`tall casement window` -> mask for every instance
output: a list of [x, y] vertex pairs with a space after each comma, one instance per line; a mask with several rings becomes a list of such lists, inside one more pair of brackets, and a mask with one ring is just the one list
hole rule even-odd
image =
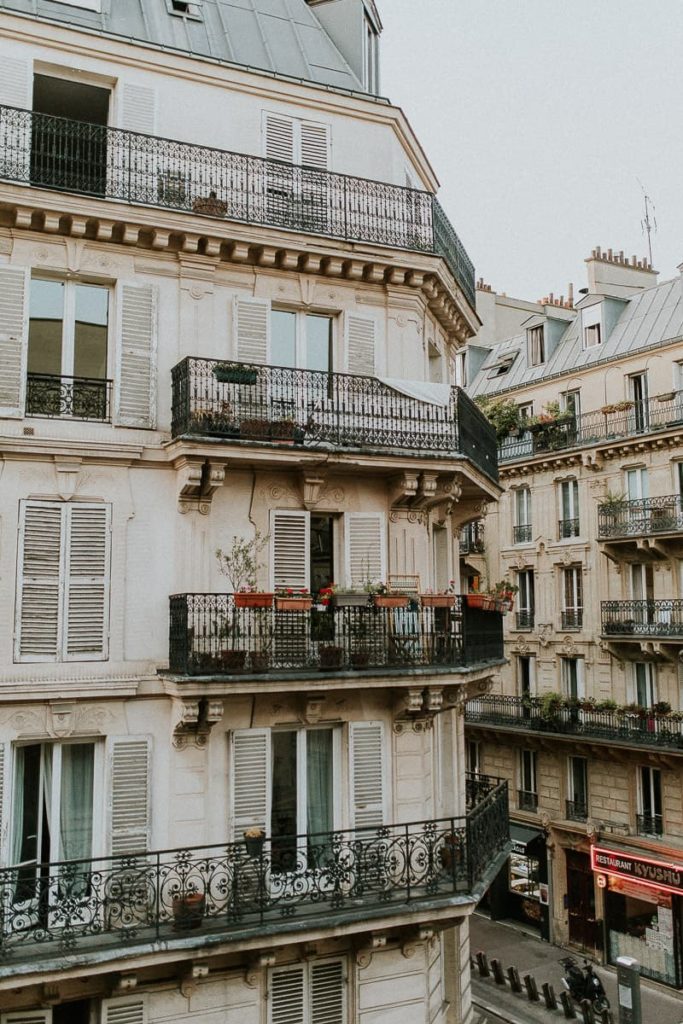
[[561, 683], [563, 695], [567, 698], [573, 700], [579, 700], [584, 698], [585, 692], [584, 662], [582, 658], [562, 657], [560, 660]]
[[531, 489], [527, 487], [518, 488], [514, 493], [515, 511], [515, 522], [513, 530], [513, 539], [514, 543], [524, 543], [532, 541], [531, 498]]
[[528, 360], [530, 366], [536, 366], [545, 363], [545, 348], [544, 325], [542, 324], [527, 329], [527, 340]]
[[535, 657], [526, 655], [517, 655], [517, 669], [518, 691], [523, 696], [533, 696], [536, 692], [535, 667]]
[[646, 708], [652, 708], [657, 701], [657, 682], [656, 665], [651, 662], [632, 662], [632, 668], [633, 680], [632, 691], [634, 702]]
[[638, 770], [638, 789], [637, 798], [638, 802], [637, 825], [637, 832], [641, 835], [653, 835], [658, 836], [663, 834], [663, 807], [661, 770], [646, 766], [641, 766]]
[[559, 540], [580, 536], [579, 494], [578, 481], [574, 480], [560, 482], [560, 501]]
[[648, 472], [646, 467], [636, 467], [626, 471], [625, 478], [627, 497], [629, 501], [638, 501], [649, 497], [649, 487]]
[[339, 959], [314, 961], [270, 970], [268, 989], [268, 1024], [347, 1024], [346, 962]]
[[469, 740], [466, 743], [466, 763], [467, 771], [473, 775], [479, 775], [481, 770], [481, 745], [479, 741]]
[[577, 821], [585, 821], [588, 816], [588, 780], [587, 759], [580, 757], [568, 757], [568, 797], [566, 808], [567, 819]]
[[109, 639], [110, 539], [111, 506], [104, 504], [41, 502], [21, 502], [19, 537], [14, 658], [18, 662], [91, 661], [108, 659]]
[[649, 426], [649, 397], [647, 371], [628, 376], [628, 381], [629, 397], [633, 404], [632, 414], [635, 428], [638, 432], [647, 430]]
[[581, 415], [581, 392], [577, 389], [573, 389], [560, 393], [560, 408], [562, 412], [568, 413], [577, 418]]
[[563, 629], [578, 629], [582, 628], [583, 613], [582, 567], [579, 565], [563, 568], [561, 580], [562, 594], [561, 624]]
[[520, 570], [517, 574], [517, 584], [519, 588], [517, 605], [516, 620], [517, 629], [532, 629], [534, 624], [535, 606], [534, 570], [530, 569], [525, 570]]
[[271, 357], [273, 365], [329, 372], [333, 370], [333, 318], [328, 316], [274, 309], [271, 313]]
[[519, 756], [519, 775], [518, 806], [520, 810], [536, 811], [538, 807], [537, 774], [537, 755], [535, 751], [527, 749], [522, 749]]

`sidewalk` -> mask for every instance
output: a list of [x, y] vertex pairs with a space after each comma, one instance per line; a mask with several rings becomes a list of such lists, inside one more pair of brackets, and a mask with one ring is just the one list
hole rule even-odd
[[[543, 982], [552, 983], [557, 996], [561, 990], [563, 969], [558, 962], [564, 951], [508, 923], [494, 922], [476, 913], [470, 919], [471, 947], [472, 956], [482, 949], [489, 959], [496, 957], [501, 961], [505, 970], [512, 965], [517, 966], [521, 979], [527, 972], [534, 975], [540, 993]], [[517, 995], [511, 992], [509, 985], [504, 988], [496, 984], [493, 978], [483, 979], [472, 969], [472, 990], [474, 1002], [484, 1010], [500, 1013], [514, 1024], [547, 1024], [564, 1019], [563, 1011], [548, 1011], [543, 1004], [531, 1004], [525, 995]], [[669, 992], [644, 980], [641, 984], [643, 1011], [643, 1024], [683, 1024], [683, 993]], [[598, 967], [598, 972], [610, 1000], [615, 1022], [618, 1018], [616, 971], [611, 967]], [[581, 962], [580, 954], [569, 952]]]

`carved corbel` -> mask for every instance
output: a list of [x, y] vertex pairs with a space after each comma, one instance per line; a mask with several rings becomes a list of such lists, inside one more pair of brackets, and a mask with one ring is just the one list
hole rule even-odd
[[76, 491], [83, 460], [80, 458], [74, 458], [64, 459], [58, 456], [54, 456], [54, 461], [57, 480], [57, 490], [60, 498], [65, 501], [69, 501], [74, 495]]
[[136, 988], [138, 983], [137, 975], [130, 973], [126, 974], [121, 974], [118, 978], [113, 991], [117, 994], [130, 992]]
[[302, 715], [303, 721], [308, 725], [315, 725], [320, 721], [327, 695], [315, 694], [313, 695], [306, 695]]
[[179, 986], [180, 992], [183, 997], [189, 999], [195, 994], [198, 988], [199, 981], [207, 977], [209, 973], [209, 968], [208, 964], [204, 964], [192, 963], [190, 969], [181, 978]]
[[417, 496], [418, 492], [418, 474], [406, 471], [395, 477], [389, 481], [390, 491], [390, 506], [398, 506], [412, 503]]
[[273, 950], [267, 950], [260, 953], [257, 959], [250, 962], [247, 967], [244, 974], [244, 982], [248, 987], [253, 988], [257, 986], [259, 978], [263, 970], [274, 966], [276, 958]]
[[205, 515], [209, 513], [213, 496], [217, 489], [223, 485], [225, 478], [225, 466], [219, 463], [208, 460], [202, 461], [192, 461], [188, 460], [177, 469], [180, 476], [180, 485], [178, 499], [178, 509], [181, 514], [185, 514], [191, 510], [195, 510]]
[[425, 691], [424, 700], [424, 709], [430, 714], [437, 714], [443, 709], [444, 697], [444, 692], [442, 687], [427, 687]]
[[417, 495], [413, 503], [414, 506], [419, 507], [430, 506], [434, 504], [437, 494], [437, 489], [438, 474], [431, 472], [424, 472], [420, 474]]
[[366, 968], [370, 965], [374, 951], [385, 948], [387, 944], [387, 939], [386, 934], [377, 932], [372, 934], [367, 942], [357, 948], [356, 953], [356, 963], [361, 968]]
[[222, 719], [224, 709], [222, 700], [202, 698], [197, 700], [191, 700], [187, 699], [180, 702], [180, 715], [174, 730], [173, 744], [176, 749], [183, 749], [190, 744], [200, 748], [206, 746], [209, 734], [214, 725]]

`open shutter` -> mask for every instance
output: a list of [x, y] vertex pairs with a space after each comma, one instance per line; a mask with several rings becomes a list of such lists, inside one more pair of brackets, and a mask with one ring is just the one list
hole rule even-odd
[[270, 762], [270, 729], [247, 729], [233, 731], [231, 747], [231, 778], [230, 783], [233, 841], [237, 842], [242, 841], [244, 831], [251, 827], [261, 827], [265, 832], [269, 832], [271, 783]]
[[273, 970], [270, 977], [270, 1007], [269, 1024], [298, 1024], [307, 1020], [305, 1009], [306, 1005], [305, 982], [305, 970], [304, 965]]
[[67, 508], [68, 523], [66, 560], [65, 629], [65, 642], [64, 659], [69, 661], [106, 659], [108, 655], [108, 631], [110, 544], [110, 507], [106, 505], [99, 507], [74, 505]]
[[3, 54], [0, 70], [0, 104], [22, 108], [29, 108], [29, 63], [21, 58], [13, 58]]
[[312, 963], [310, 970], [310, 1018], [311, 1024], [343, 1024], [346, 1020], [346, 1008], [344, 967], [342, 961], [333, 961], [320, 963]]
[[64, 522], [64, 505], [56, 503], [25, 503], [20, 521], [17, 589], [17, 618], [15, 638], [15, 661], [55, 661], [58, 655], [61, 613], [61, 595], [63, 574], [62, 553]]
[[112, 855], [132, 854], [146, 851], [149, 845], [149, 793], [150, 751], [148, 738], [126, 738], [111, 739], [110, 798], [110, 827]]
[[329, 165], [329, 130], [327, 125], [313, 122], [301, 122], [301, 164], [321, 170], [327, 170]]
[[119, 425], [146, 428], [154, 428], [156, 418], [156, 291], [152, 285], [138, 285], [126, 284], [121, 286], [121, 309], [120, 313], [121, 333], [119, 354], [117, 418]]
[[346, 335], [345, 342], [347, 371], [351, 373], [368, 376], [375, 376], [376, 322], [372, 319], [363, 317], [353, 314], [346, 314]]
[[346, 567], [346, 583], [352, 587], [361, 587], [369, 580], [386, 580], [385, 548], [386, 528], [384, 515], [380, 513], [346, 513], [345, 518]]
[[129, 131], [148, 134], [155, 134], [155, 112], [156, 102], [154, 89], [143, 86], [125, 83], [123, 87], [121, 118], [121, 127]]
[[27, 359], [28, 323], [27, 300], [27, 271], [5, 266], [0, 268], [0, 417], [10, 417], [19, 418], [23, 416]]
[[235, 345], [238, 361], [250, 363], [267, 364], [269, 356], [270, 303], [265, 301], [246, 299], [236, 299], [234, 306], [234, 327]]
[[7, 769], [6, 744], [0, 744], [0, 863], [6, 864], [10, 862], [5, 852], [7, 848], [7, 836], [5, 835], [6, 819], [4, 813], [4, 808], [9, 805], [6, 796], [6, 780], [9, 774]]
[[265, 112], [264, 117], [264, 154], [267, 159], [279, 160], [291, 163], [295, 162], [295, 123], [293, 119], [286, 116]]
[[383, 728], [382, 722], [352, 722], [350, 726], [350, 745], [353, 825], [356, 829], [376, 827], [384, 823], [385, 809], [384, 749]]
[[102, 1024], [146, 1024], [146, 1007], [144, 998], [138, 997], [134, 998], [106, 999], [102, 1000]]
[[0, 1013], [0, 1024], [52, 1024], [53, 1016], [51, 1008], [43, 1009], [15, 1011], [4, 1013]]
[[273, 588], [309, 589], [310, 516], [307, 511], [273, 511], [271, 513], [271, 541], [272, 563], [271, 568]]

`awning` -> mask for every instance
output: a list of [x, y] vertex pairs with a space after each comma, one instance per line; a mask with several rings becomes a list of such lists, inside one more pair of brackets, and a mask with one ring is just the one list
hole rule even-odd
[[545, 845], [545, 835], [543, 831], [531, 826], [524, 825], [510, 822], [510, 837], [512, 841], [514, 853], [521, 854], [528, 856], [538, 856]]

